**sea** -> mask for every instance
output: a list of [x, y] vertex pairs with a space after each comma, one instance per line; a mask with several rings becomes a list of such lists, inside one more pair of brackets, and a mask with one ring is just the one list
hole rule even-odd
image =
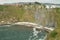
[[0, 40], [45, 40], [45, 39], [47, 32], [44, 30], [42, 28], [40, 32], [36, 31], [34, 31], [34, 28], [23, 25], [0, 25]]

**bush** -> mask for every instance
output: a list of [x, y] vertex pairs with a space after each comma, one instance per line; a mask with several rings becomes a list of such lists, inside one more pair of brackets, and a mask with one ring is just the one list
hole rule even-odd
[[57, 33], [56, 31], [52, 31], [50, 35], [52, 36], [50, 37], [56, 37]]
[[3, 9], [8, 7], [9, 6], [1, 5], [0, 6], [0, 11], [3, 11]]

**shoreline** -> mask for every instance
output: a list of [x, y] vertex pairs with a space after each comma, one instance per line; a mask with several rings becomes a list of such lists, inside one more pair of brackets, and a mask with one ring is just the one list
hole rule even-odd
[[[9, 23], [5, 24], [2, 24], [3, 25], [8, 25], [6, 26], [13, 25], [23, 25], [34, 28], [41, 29], [45, 29], [51, 31], [53, 31], [55, 29], [50, 27], [49, 29], [49, 27], [45, 27], [41, 25], [35, 24], [37, 23], [27, 22], [14, 22], [16, 23], [12, 23], [8, 24]], [[1, 24], [0, 24], [0, 25], [1, 25]]]
[[[55, 30], [54, 29], [46, 27], [44, 27], [41, 25], [35, 24], [37, 23], [27, 22], [17, 22], [13, 23], [7, 24], [2, 24], [7, 26], [10, 27], [12, 25], [21, 25], [28, 26], [30, 29], [30, 27], [34, 28], [33, 31], [35, 29], [34, 33], [35, 31], [40, 32], [40, 29], [44, 30], [44, 28], [46, 32], [47, 30], [46, 29], [50, 30], [51, 31]], [[47, 33], [46, 36], [43, 38], [46, 39], [47, 37]], [[37, 29], [39, 30], [36, 30]], [[49, 31], [48, 30], [48, 32], [49, 32]]]

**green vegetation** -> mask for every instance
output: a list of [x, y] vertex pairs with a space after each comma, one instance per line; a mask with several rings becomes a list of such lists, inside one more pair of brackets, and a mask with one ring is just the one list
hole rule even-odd
[[3, 11], [3, 9], [8, 7], [9, 6], [1, 5], [0, 6], [0, 11]]
[[41, 3], [35, 2], [35, 4], [37, 4], [41, 5]]
[[56, 25], [55, 24], [56, 27], [54, 31], [52, 31], [52, 32], [47, 39], [48, 40], [60, 40], [60, 8], [54, 8], [53, 11], [55, 17]]
[[[20, 5], [18, 6], [16, 5], [0, 5], [0, 22], [3, 21], [7, 22], [11, 22], [22, 21], [28, 21], [33, 22], [34, 20], [32, 9], [31, 7], [31, 11], [28, 7], [30, 6], [28, 5], [22, 5], [24, 6]], [[27, 6], [27, 9], [25, 9], [25, 6]]]
[[57, 33], [56, 31], [52, 31], [50, 35], [52, 37], [56, 37]]
[[9, 5], [0, 5], [0, 22], [3, 21], [8, 22], [12, 22], [23, 21], [34, 22], [35, 20], [34, 15], [35, 11], [37, 8], [40, 9], [44, 7], [43, 5], [38, 5], [41, 4], [36, 2], [36, 4], [24, 4], [20, 5], [22, 4], [17, 5], [13, 4]]

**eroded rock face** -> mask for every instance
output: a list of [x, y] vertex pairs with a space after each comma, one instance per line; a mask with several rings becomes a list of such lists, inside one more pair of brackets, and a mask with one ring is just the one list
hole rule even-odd
[[[53, 9], [47, 9], [44, 7], [45, 5], [34, 4], [28, 5], [30, 4], [22, 4], [17, 6], [15, 5], [16, 6], [10, 5], [6, 5], [2, 6], [3, 10], [1, 11], [0, 12], [0, 21], [2, 21], [2, 20], [6, 22], [15, 22], [19, 21], [26, 22], [34, 22], [38, 24], [40, 24], [44, 26], [54, 26], [55, 21], [54, 20], [54, 16]], [[0, 6], [1, 6], [1, 5], [0, 4]], [[14, 17], [14, 18], [13, 19], [13, 17]], [[11, 19], [12, 19], [12, 20], [11, 21]]]

